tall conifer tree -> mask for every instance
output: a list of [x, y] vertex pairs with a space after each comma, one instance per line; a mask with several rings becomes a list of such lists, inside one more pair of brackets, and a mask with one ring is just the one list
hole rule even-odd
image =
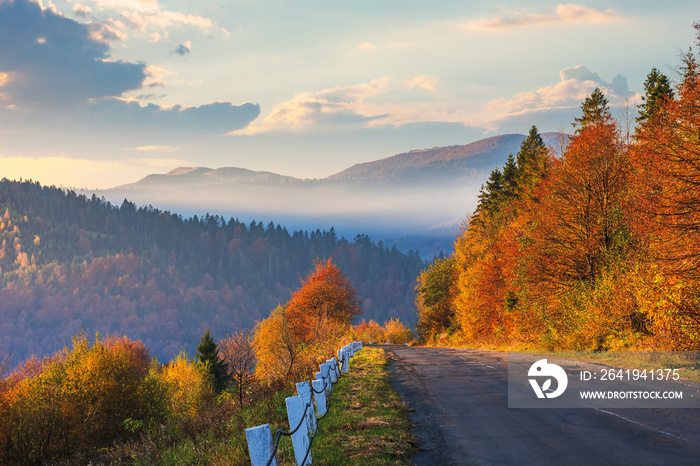
[[595, 123], [604, 122], [612, 118], [608, 104], [609, 102], [605, 95], [603, 93], [600, 88], [595, 88], [593, 92], [585, 99], [581, 106], [583, 114], [580, 118], [575, 118], [576, 123], [573, 126], [579, 125], [577, 132], [580, 132], [588, 126]]
[[210, 330], [207, 329], [196, 349], [196, 357], [199, 362], [206, 365], [211, 376], [214, 388], [217, 394], [221, 392], [226, 388], [228, 380], [228, 370], [227, 366], [220, 357], [218, 347], [216, 343], [210, 334]]
[[644, 84], [645, 94], [642, 98], [644, 102], [638, 106], [639, 114], [636, 121], [641, 122], [650, 119], [658, 110], [663, 101], [669, 99], [673, 99], [673, 92], [669, 78], [654, 67], [648, 75]]

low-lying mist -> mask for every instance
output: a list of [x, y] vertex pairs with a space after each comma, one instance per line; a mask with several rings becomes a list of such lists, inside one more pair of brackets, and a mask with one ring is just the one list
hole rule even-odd
[[405, 251], [418, 249], [417, 245], [423, 245], [419, 252], [426, 259], [443, 250], [446, 254], [462, 220], [474, 209], [481, 179], [464, 180], [460, 182], [435, 180], [421, 183], [339, 182], [321, 180], [227, 183], [170, 187], [166, 186], [137, 188], [133, 185], [95, 192], [98, 197], [102, 197], [119, 206], [125, 198], [139, 206], [150, 206], [186, 216], [209, 214], [246, 221], [274, 222], [290, 230], [327, 230], [334, 227], [338, 235], [351, 239], [358, 234], [369, 234], [374, 241], [383, 240], [387, 246], [394, 245]]

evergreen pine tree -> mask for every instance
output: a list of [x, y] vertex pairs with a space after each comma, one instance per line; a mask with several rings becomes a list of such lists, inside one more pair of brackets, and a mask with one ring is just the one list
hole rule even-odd
[[646, 121], [652, 117], [664, 100], [673, 98], [673, 92], [669, 78], [654, 67], [648, 75], [644, 84], [645, 94], [642, 98], [643, 102], [638, 107], [639, 111], [638, 122]]
[[518, 170], [517, 177], [517, 183], [520, 191], [535, 185], [543, 178], [549, 166], [547, 156], [547, 148], [536, 126], [532, 125], [527, 137], [521, 144], [520, 149], [516, 157], [516, 162]]
[[503, 193], [506, 199], [512, 199], [518, 195], [518, 169], [514, 157], [510, 153], [504, 166], [502, 175], [503, 185]]
[[195, 354], [198, 362], [205, 365], [211, 376], [214, 388], [216, 393], [220, 393], [226, 388], [228, 381], [228, 367], [220, 358], [217, 344], [211, 336], [208, 328], [201, 340], [200, 344], [197, 346]]
[[478, 196], [478, 203], [476, 213], [485, 211], [494, 212], [498, 209], [500, 201], [504, 191], [503, 179], [503, 175], [497, 167], [491, 173], [489, 178], [486, 183], [486, 187], [482, 186]]
[[581, 118], [575, 118], [574, 126], [579, 125], [577, 132], [582, 130], [589, 125], [608, 120], [612, 117], [608, 105], [608, 100], [600, 89], [601, 88], [596, 88], [584, 101], [581, 106], [583, 114]]

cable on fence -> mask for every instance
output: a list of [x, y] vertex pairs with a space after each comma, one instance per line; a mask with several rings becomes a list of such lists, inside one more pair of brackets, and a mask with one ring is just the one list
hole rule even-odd
[[[310, 437], [309, 445], [303, 460], [302, 460], [301, 464], [304, 465], [310, 453], [312, 444], [318, 433], [318, 427], [319, 423], [328, 413], [330, 409], [330, 397], [326, 397], [326, 410], [324, 414], [316, 419], [317, 428], [313, 436]], [[323, 378], [324, 384], [324, 391], [326, 386], [325, 378]], [[312, 386], [312, 390], [316, 391], [315, 390]], [[315, 392], [318, 393], [320, 392]]]
[[297, 432], [297, 430], [301, 427], [302, 423], [306, 420], [306, 414], [311, 404], [307, 403], [305, 407], [304, 412], [302, 416], [298, 425], [294, 429], [289, 432], [284, 432], [281, 428], [277, 430], [275, 442], [272, 454], [268, 460], [265, 466], [270, 466], [273, 460], [276, 456], [280, 440], [282, 436], [290, 436]]
[[[299, 423], [293, 430], [287, 433], [280, 429], [277, 430], [274, 446], [272, 454], [265, 465], [270, 466], [272, 460], [276, 457], [279, 444], [282, 436], [291, 436], [299, 429], [306, 418], [306, 414], [312, 403], [307, 403]], [[326, 395], [326, 410], [322, 417], [316, 417], [317, 427], [316, 431], [310, 438], [310, 442], [301, 465], [305, 464], [307, 458], [310, 453], [312, 444], [318, 433], [318, 422], [322, 420], [328, 413], [330, 409], [330, 397]], [[322, 391], [317, 391], [311, 383], [311, 386], [312, 391], [319, 394], [326, 390], [327, 386], [326, 377], [321, 376], [324, 384]], [[344, 352], [343, 355], [336, 363], [333, 367], [329, 366], [329, 370], [336, 371], [340, 363], [342, 365], [345, 356]], [[338, 371], [339, 373], [337, 377], [340, 378], [342, 374], [342, 371]]]
[[320, 420], [321, 421], [328, 413], [330, 409], [330, 397], [326, 397], [326, 410], [324, 413], [321, 417], [317, 417], [317, 426]]
[[320, 394], [324, 392], [325, 391], [327, 387], [327, 384], [324, 376], [322, 378], [324, 385], [322, 389], [323, 390], [318, 391], [314, 388], [312, 383], [311, 387], [314, 393]]
[[[332, 368], [329, 363], [329, 370], [336, 371], [336, 369], [338, 373], [337, 377], [340, 378], [342, 374], [343, 373], [339, 370], [337, 370], [338, 368], [338, 362], [336, 362], [333, 366]], [[342, 364], [342, 359], [340, 361]]]
[[301, 466], [305, 465], [306, 460], [311, 451], [311, 447], [315, 438], [316, 438], [317, 432], [315, 432], [313, 436], [310, 437], [309, 445], [307, 449], [306, 453], [301, 463], [303, 465]]

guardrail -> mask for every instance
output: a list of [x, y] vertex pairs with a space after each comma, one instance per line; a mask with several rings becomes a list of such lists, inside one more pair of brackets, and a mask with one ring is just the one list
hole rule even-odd
[[296, 383], [298, 396], [286, 397], [286, 404], [290, 431], [286, 432], [282, 429], [278, 429], [274, 441], [270, 425], [266, 424], [250, 428], [245, 430], [252, 466], [277, 466], [277, 450], [282, 436], [291, 436], [297, 466], [308, 465], [312, 464], [311, 449], [312, 444], [318, 432], [318, 424], [326, 415], [330, 406], [330, 396], [333, 386], [342, 374], [349, 372], [349, 360], [362, 346], [362, 342], [356, 341], [343, 347], [337, 351], [338, 356], [328, 360], [320, 366], [320, 371], [315, 374], [316, 379], [311, 382], [307, 381]]

